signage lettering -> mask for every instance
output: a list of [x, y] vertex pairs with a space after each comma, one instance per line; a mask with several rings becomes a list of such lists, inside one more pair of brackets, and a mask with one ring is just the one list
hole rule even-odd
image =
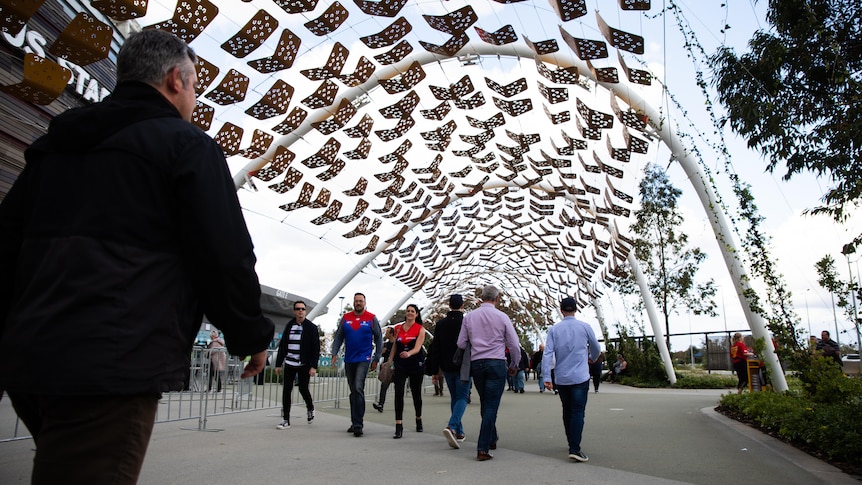
[[[72, 72], [72, 76], [68, 83], [74, 90], [86, 100], [94, 103], [100, 101], [110, 94], [109, 90], [100, 86], [97, 79], [92, 76], [84, 68], [62, 58], [56, 58], [56, 62], [63, 67], [68, 69]], [[26, 25], [15, 37], [3, 32], [2, 37], [11, 46], [36, 55], [45, 58], [47, 40], [41, 33], [28, 29]]]

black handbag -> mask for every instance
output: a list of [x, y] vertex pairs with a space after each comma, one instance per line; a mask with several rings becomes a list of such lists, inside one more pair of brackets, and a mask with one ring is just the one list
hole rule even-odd
[[460, 367], [461, 367], [463, 362], [463, 358], [465, 350], [461, 348], [457, 348], [453, 355], [452, 361], [455, 366]]

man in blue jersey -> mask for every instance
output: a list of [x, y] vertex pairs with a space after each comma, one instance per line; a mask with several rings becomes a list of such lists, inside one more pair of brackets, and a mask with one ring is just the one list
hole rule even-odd
[[351, 425], [347, 431], [358, 437], [363, 436], [363, 420], [365, 412], [365, 394], [364, 390], [366, 377], [369, 370], [376, 370], [382, 347], [382, 333], [377, 317], [366, 310], [365, 294], [355, 293], [353, 305], [354, 310], [345, 314], [334, 334], [331, 352], [333, 366], [337, 365], [338, 354], [343, 342], [344, 346], [344, 366], [350, 392], [349, 398], [351, 414]]
[[601, 352], [592, 327], [588, 324], [575, 318], [576, 303], [573, 297], [566, 297], [561, 301], [560, 308], [564, 318], [549, 329], [544, 354], [542, 361], [547, 364], [555, 361], [555, 378], [552, 384], [551, 365], [543, 366], [543, 380], [546, 389], [552, 390], [555, 382], [563, 408], [563, 422], [569, 449], [568, 457], [573, 461], [586, 462], [589, 458], [580, 449], [590, 379], [589, 364], [595, 361]]

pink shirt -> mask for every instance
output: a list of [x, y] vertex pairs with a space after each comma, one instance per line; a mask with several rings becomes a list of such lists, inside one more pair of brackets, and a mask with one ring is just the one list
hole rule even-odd
[[478, 308], [465, 315], [457, 343], [458, 347], [465, 348], [468, 341], [471, 346], [471, 361], [482, 359], [506, 359], [505, 352], [506, 348], [512, 349], [511, 353], [513, 366], [517, 366], [520, 360], [520, 345], [517, 335], [509, 317], [501, 311], [495, 308], [494, 303], [484, 302]]

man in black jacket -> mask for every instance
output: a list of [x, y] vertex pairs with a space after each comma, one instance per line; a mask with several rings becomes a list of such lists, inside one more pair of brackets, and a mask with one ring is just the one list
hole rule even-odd
[[283, 421], [275, 427], [281, 430], [290, 428], [290, 417], [291, 397], [294, 381], [298, 379], [298, 387], [307, 409], [307, 423], [311, 423], [315, 417], [313, 400], [309, 388], [310, 379], [316, 375], [320, 352], [320, 337], [318, 328], [312, 321], [305, 318], [307, 311], [306, 303], [300, 300], [295, 302], [293, 308], [295, 316], [286, 325], [279, 344], [276, 359], [276, 373], [281, 374], [283, 369], [284, 374], [283, 397]]
[[[274, 325], [262, 315], [253, 248], [222, 150], [210, 137], [189, 122], [196, 103], [196, 55], [186, 43], [163, 30], [147, 30], [130, 36], [117, 55], [117, 89], [102, 102], [63, 113], [52, 120], [47, 133], [25, 151], [26, 166], [0, 206], [0, 388], [6, 388], [17, 413], [31, 433], [36, 444], [32, 483], [135, 483], [140, 472], [162, 392], [183, 389], [188, 374], [191, 347], [204, 315], [223, 332], [229, 352], [238, 356], [252, 356], [242, 375], [249, 378], [263, 369]], [[58, 364], [80, 370], [58, 374]]]
[[[462, 418], [467, 406], [470, 388], [470, 380], [462, 381], [460, 377], [460, 366], [453, 363], [453, 357], [457, 349], [457, 340], [460, 333], [463, 319], [463, 297], [459, 294], [452, 294], [449, 301], [450, 310], [445, 318], [437, 322], [432, 342], [429, 351], [429, 361], [443, 372], [449, 390], [451, 415], [447, 427], [442, 431], [450, 446], [457, 449], [465, 438], [465, 433], [462, 424]], [[436, 368], [432, 371], [436, 373]]]

